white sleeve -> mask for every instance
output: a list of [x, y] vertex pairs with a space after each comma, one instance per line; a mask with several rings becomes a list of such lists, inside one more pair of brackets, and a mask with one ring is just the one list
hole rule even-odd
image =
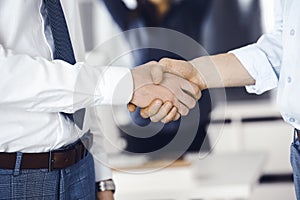
[[247, 91], [251, 93], [255, 93], [260, 94], [266, 91], [277, 87], [278, 83], [278, 79], [281, 65], [282, 53], [282, 43], [283, 21], [283, 0], [276, 0], [275, 5], [275, 30], [271, 33], [265, 34], [261, 36], [257, 43], [249, 45], [245, 47], [231, 51], [239, 60], [249, 73], [255, 80], [255, 85], [246, 86]]
[[96, 182], [103, 180], [112, 179], [112, 174], [111, 169], [109, 166], [108, 157], [103, 147], [103, 144], [101, 136], [97, 133], [93, 133], [94, 140], [92, 148], [92, 154], [94, 159], [95, 169], [95, 178]]
[[103, 147], [103, 137], [101, 133], [97, 132], [92, 132], [93, 136], [93, 144], [91, 148], [91, 151], [94, 159], [95, 169], [95, 178], [96, 182], [99, 181], [103, 180], [112, 179], [112, 174], [110, 166], [109, 168], [109, 163], [107, 154], [104, 148]]
[[94, 159], [95, 169], [95, 178], [96, 182], [98, 181], [110, 179], [112, 178], [112, 174], [111, 170], [109, 166], [108, 157], [104, 147], [104, 137], [102, 131], [103, 131], [103, 127], [102, 127], [99, 114], [95, 113], [95, 109], [87, 109], [86, 111], [87, 119], [86, 121], [89, 127], [90, 131], [93, 135], [93, 143], [90, 151], [92, 154]]
[[79, 109], [104, 104], [125, 104], [130, 101], [132, 94], [133, 86], [131, 74], [129, 69], [120, 67], [92, 67], [88, 66], [84, 63], [78, 63], [71, 65], [66, 62], [59, 60], [50, 61], [41, 57], [33, 57], [23, 54], [16, 54], [11, 50], [5, 49], [0, 44], [0, 107], [13, 107], [36, 112], [63, 112], [72, 113]]

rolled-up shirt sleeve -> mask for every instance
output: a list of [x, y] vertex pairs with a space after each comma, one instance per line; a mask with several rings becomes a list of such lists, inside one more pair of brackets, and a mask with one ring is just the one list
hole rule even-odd
[[250, 75], [254, 78], [256, 84], [252, 85], [246, 86], [247, 91], [250, 93], [262, 94], [264, 92], [272, 89], [276, 87], [277, 87], [278, 82], [278, 78], [273, 66], [270, 62], [268, 56], [260, 48], [257, 44], [253, 44], [242, 48], [231, 51], [230, 53], [233, 53], [239, 60], [246, 69]]
[[276, 0], [275, 7], [275, 27], [273, 32], [265, 34], [261, 36], [257, 43], [253, 44], [231, 51], [239, 60], [249, 73], [255, 80], [255, 85], [246, 86], [247, 91], [250, 93], [254, 93], [259, 94], [277, 87], [281, 65], [282, 53], [282, 35], [283, 29], [282, 25], [283, 23], [282, 0]]

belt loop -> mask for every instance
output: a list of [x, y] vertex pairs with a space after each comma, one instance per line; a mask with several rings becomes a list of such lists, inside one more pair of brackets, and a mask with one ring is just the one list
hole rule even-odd
[[75, 149], [74, 147], [75, 153], [75, 163], [76, 163], [81, 159], [79, 157], [80, 153], [79, 149], [79, 145], [75, 145]]
[[87, 157], [88, 150], [87, 149], [83, 144], [83, 148], [82, 146], [83, 150], [82, 158], [80, 159], [83, 159], [86, 155]]
[[49, 154], [49, 160], [48, 165], [49, 163], [48, 167], [48, 171], [50, 172], [53, 171], [54, 165], [54, 161], [52, 151], [50, 151]]
[[16, 158], [14, 171], [13, 174], [14, 176], [18, 176], [20, 173], [21, 164], [22, 160], [22, 154], [23, 156], [22, 152], [17, 152], [16, 154]]

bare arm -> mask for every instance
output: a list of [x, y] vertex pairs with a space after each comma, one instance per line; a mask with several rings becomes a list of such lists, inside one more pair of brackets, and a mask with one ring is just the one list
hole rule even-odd
[[223, 87], [227, 87], [242, 86], [251, 85], [255, 83], [255, 81], [239, 61], [234, 55], [230, 53], [224, 54], [217, 54], [219, 55], [200, 57], [195, 59], [188, 62], [180, 60], [169, 59], [167, 58], [161, 60], [160, 63], [163, 67], [163, 71], [175, 74], [193, 82], [198, 85], [202, 89]]
[[[160, 68], [155, 68], [155, 70], [152, 74], [153, 81], [156, 83], [161, 83], [162, 79], [162, 73], [166, 73], [165, 72], [174, 74], [184, 78], [196, 84], [202, 90], [209, 88], [231, 87], [238, 86], [243, 86], [255, 84], [255, 81], [240, 62], [234, 55], [235, 54], [227, 53], [225, 54], [220, 54], [212, 56], [207, 56], [199, 57], [195, 59], [188, 62], [183, 60], [178, 60], [166, 58], [162, 59], [159, 63], [163, 66]], [[169, 113], [165, 112], [156, 113], [161, 109], [154, 107], [151, 103], [148, 107], [141, 109], [141, 115], [145, 118], [149, 117], [152, 118], [163, 118]], [[165, 123], [173, 120], [177, 120], [178, 116], [174, 117], [171, 115], [169, 115], [168, 119], [164, 121]]]
[[[164, 77], [163, 73], [169, 73], [174, 74], [183, 78], [195, 84], [202, 90], [209, 88], [231, 87], [238, 86], [243, 86], [255, 84], [255, 81], [240, 62], [234, 55], [235, 54], [228, 53], [224, 54], [220, 54], [212, 56], [207, 56], [199, 57], [195, 59], [190, 61], [178, 60], [166, 58], [162, 59], [159, 63], [161, 67], [152, 68], [152, 71], [151, 71], [153, 82], [158, 84], [162, 84]], [[141, 115], [145, 118], [149, 117], [153, 119], [162, 119], [169, 114], [169, 110], [162, 111], [159, 106], [157, 107], [155, 103], [149, 105], [150, 102], [146, 102], [149, 106], [141, 108]], [[169, 115], [167, 119], [163, 120], [165, 123], [169, 121], [178, 119], [178, 115], [172, 114], [174, 115]], [[151, 101], [151, 98], [147, 98], [147, 99]]]

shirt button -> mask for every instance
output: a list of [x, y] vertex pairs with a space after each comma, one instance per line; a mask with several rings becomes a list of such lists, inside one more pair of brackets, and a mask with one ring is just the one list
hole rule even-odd
[[291, 122], [295, 122], [295, 119], [293, 118], [289, 118], [290, 123]]
[[295, 35], [295, 30], [293, 29], [290, 30], [290, 35], [293, 36]]
[[288, 83], [291, 83], [292, 82], [292, 78], [290, 77], [288, 77], [287, 80]]

